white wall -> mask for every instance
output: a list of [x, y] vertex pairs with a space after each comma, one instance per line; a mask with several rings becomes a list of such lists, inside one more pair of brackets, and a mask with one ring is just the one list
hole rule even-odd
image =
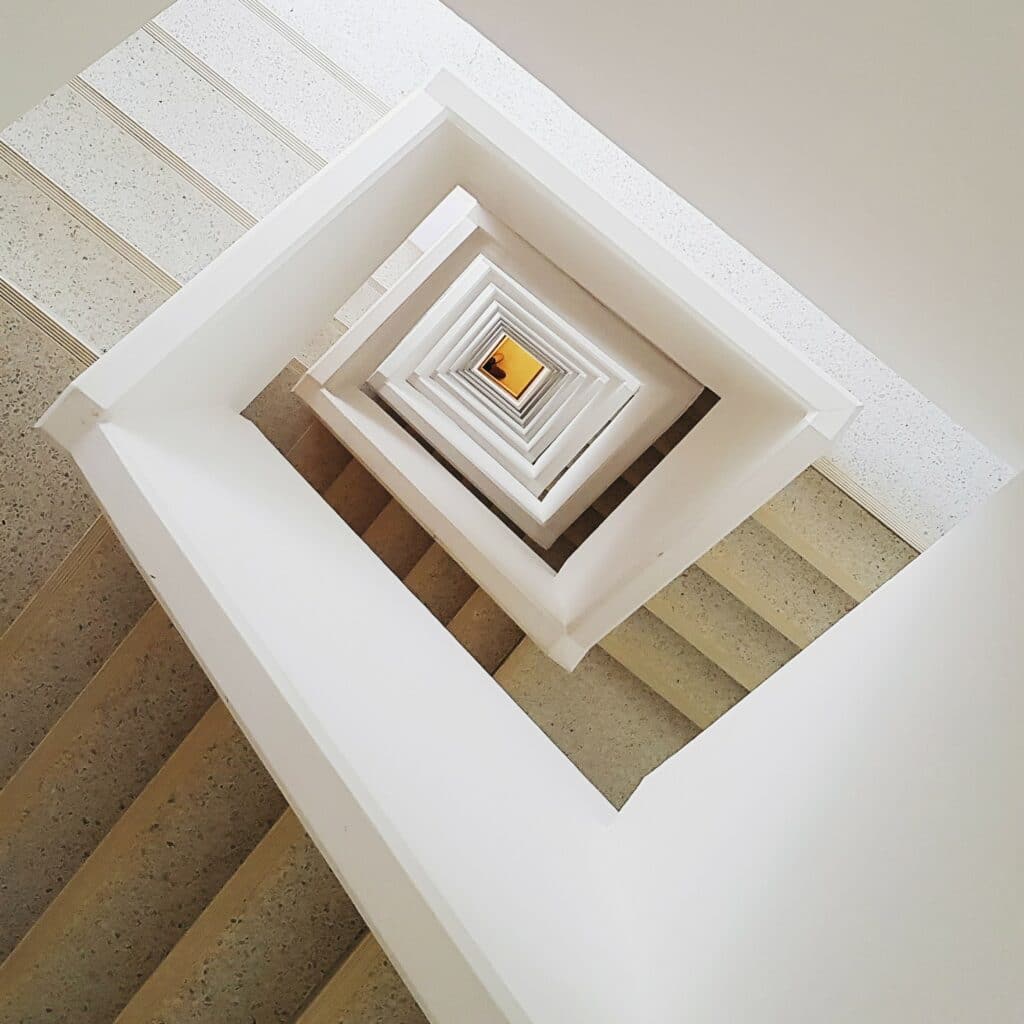
[[1024, 195], [1019, 182], [1024, 123], [1019, 110], [1024, 94], [1024, 7], [1010, 0], [987, 0], [974, 4], [871, 0], [858, 4], [824, 4], [793, 0], [761, 5], [729, 2], [598, 4], [577, 0], [447, 0], [449, 4], [587, 118], [808, 296], [863, 343], [1011, 462], [1024, 465], [1024, 358], [1018, 311]]
[[684, 1010], [689, 1024], [784, 1020], [791, 1024], [1018, 1023], [1024, 1013], [1024, 668], [1024, 544], [1024, 476], [1018, 478], [643, 783], [616, 822], [624, 845], [619, 877], [629, 881], [637, 931], [649, 940], [650, 987], [670, 978], [669, 1006]]
[[171, 0], [0, 0], [0, 128], [7, 125], [58, 87], [104, 54], [167, 6]]

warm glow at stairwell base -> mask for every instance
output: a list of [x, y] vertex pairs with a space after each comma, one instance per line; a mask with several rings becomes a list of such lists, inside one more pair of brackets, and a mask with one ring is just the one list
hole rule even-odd
[[506, 333], [480, 366], [480, 371], [496, 383], [516, 400], [522, 396], [544, 368], [543, 364], [511, 337]]

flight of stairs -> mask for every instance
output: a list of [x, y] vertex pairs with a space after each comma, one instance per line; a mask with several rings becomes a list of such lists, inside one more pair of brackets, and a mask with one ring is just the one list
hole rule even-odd
[[[0, 1020], [15, 1022], [299, 1022], [303, 1024], [413, 1024], [423, 1017], [308, 836], [102, 519], [58, 571], [62, 585], [44, 588], [0, 639], [5, 754], [0, 801]], [[550, 662], [289, 392], [302, 367], [293, 362], [247, 413], [326, 500], [614, 804], [620, 807], [645, 774], [699, 733], [913, 558], [916, 552], [811, 468], [607, 637], [571, 674]], [[675, 438], [665, 437], [596, 503], [551, 554], [562, 561], [656, 463]]]

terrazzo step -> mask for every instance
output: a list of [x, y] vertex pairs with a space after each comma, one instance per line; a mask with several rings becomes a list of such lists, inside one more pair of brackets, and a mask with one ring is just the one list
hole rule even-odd
[[150, 1024], [157, 1021], [173, 1021], [177, 1024], [248, 1024], [253, 1020], [291, 1020], [365, 930], [364, 922], [292, 811], [286, 811], [117, 1017], [118, 1024]]
[[75, 699], [153, 601], [152, 594], [104, 519], [99, 519], [67, 557], [48, 584], [35, 597], [0, 640], [0, 709], [4, 738], [0, 750], [0, 780], [5, 783]]
[[853, 499], [814, 468], [809, 468], [754, 514], [754, 518], [855, 600], [862, 601], [913, 560], [917, 552]]
[[489, 674], [493, 674], [521, 641], [523, 632], [483, 589], [477, 589], [452, 619], [448, 628], [453, 635]]
[[685, 571], [646, 603], [646, 608], [706, 657], [748, 690], [753, 689], [781, 667], [799, 652], [799, 648], [696, 565]]
[[161, 608], [154, 603], [0, 793], [0, 890], [5, 895], [0, 908], [0, 957], [5, 956], [71, 877], [215, 700], [213, 689]]
[[641, 608], [615, 629], [599, 645], [638, 679], [675, 708], [700, 729], [706, 728], [743, 698], [748, 691], [656, 616], [645, 608]]
[[106, 351], [165, 301], [169, 293], [4, 161], [0, 159], [0, 237], [5, 241], [0, 251], [0, 275], [72, 333], [82, 344], [96, 352]]
[[391, 499], [388, 492], [359, 461], [352, 458], [337, 478], [324, 493], [324, 498], [354, 532], [363, 535]]
[[571, 674], [562, 669], [542, 653], [530, 640], [522, 641], [494, 674], [497, 681], [526, 713], [616, 807], [621, 807], [645, 775], [697, 735], [699, 728], [599, 646], [590, 651]]
[[806, 647], [854, 607], [856, 602], [771, 532], [752, 519], [747, 519], [697, 561], [700, 568], [798, 647]]
[[441, 546], [435, 542], [422, 556], [406, 577], [405, 582], [409, 590], [429, 607], [441, 622], [448, 623], [467, 602], [477, 589], [475, 582]]
[[64, 1024], [99, 1024], [111, 1021], [283, 812], [285, 801], [221, 701], [212, 706], [0, 967], [0, 1019], [30, 1022], [59, 1020]]
[[68, 457], [58, 452], [34, 426], [38, 419], [81, 370], [85, 362], [72, 355], [0, 297], [0, 439], [0, 506], [3, 510], [3, 527], [0, 531], [0, 632], [1, 636], [95, 520], [99, 511]]
[[296, 1020], [294, 1024], [427, 1024], [427, 1020], [371, 933], [366, 934], [305, 1010]]

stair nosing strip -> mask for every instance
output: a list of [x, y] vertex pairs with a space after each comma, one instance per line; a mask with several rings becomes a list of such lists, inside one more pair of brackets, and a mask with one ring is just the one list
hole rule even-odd
[[30, 184], [85, 227], [112, 250], [141, 272], [167, 294], [172, 294], [181, 288], [181, 283], [119, 234], [8, 144], [0, 139], [0, 159]]
[[228, 81], [170, 33], [155, 22], [151, 21], [141, 27], [144, 32], [185, 64], [205, 81], [298, 156], [309, 166], [317, 170], [326, 166], [327, 160], [316, 152], [265, 110]]
[[328, 55], [266, 6], [258, 0], [237, 0], [245, 7], [262, 20], [319, 67], [342, 84], [376, 113], [382, 116], [390, 111], [390, 107], [384, 100], [339, 65]]
[[68, 84], [71, 89], [97, 109], [122, 130], [133, 138], [247, 230], [258, 223], [258, 218], [239, 204], [136, 121], [80, 76], [75, 76]]
[[84, 368], [90, 366], [100, 357], [101, 353], [78, 338], [49, 313], [12, 283], [0, 273], [0, 299], [8, 305], [64, 350]]
[[919, 553], [923, 552], [932, 542], [906, 518], [870, 493], [867, 489], [829, 458], [825, 457], [813, 462], [813, 468], [819, 472], [830, 482], [842, 491], [889, 530]]

